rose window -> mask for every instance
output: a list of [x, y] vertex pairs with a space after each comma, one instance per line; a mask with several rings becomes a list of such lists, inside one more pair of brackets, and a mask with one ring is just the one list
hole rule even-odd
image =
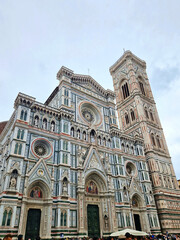
[[44, 138], [39, 138], [34, 140], [31, 146], [32, 153], [37, 157], [42, 157], [46, 159], [52, 156], [53, 150], [52, 152], [53, 148], [50, 142]]
[[99, 125], [102, 121], [102, 117], [100, 112], [97, 107], [93, 104], [89, 102], [82, 102], [80, 105], [80, 115], [84, 121], [90, 123], [88, 124]]
[[93, 122], [94, 118], [93, 114], [90, 110], [86, 109], [83, 109], [82, 112], [82, 114], [85, 120], [89, 122]]
[[46, 146], [45, 146], [42, 144], [37, 144], [35, 147], [35, 153], [40, 156], [44, 156], [45, 155], [47, 151]]

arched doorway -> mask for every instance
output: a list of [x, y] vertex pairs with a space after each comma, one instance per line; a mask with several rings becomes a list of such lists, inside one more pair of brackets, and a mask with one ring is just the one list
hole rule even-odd
[[[79, 218], [83, 220], [84, 218], [84, 231], [88, 234], [86, 235], [92, 238], [95, 237], [102, 237], [108, 235], [110, 231], [113, 231], [114, 225], [113, 226], [111, 207], [114, 203], [112, 199], [114, 199], [110, 195], [107, 189], [107, 180], [105, 176], [99, 171], [95, 170], [89, 170], [86, 175], [85, 178], [85, 186], [83, 195], [79, 196], [80, 198], [84, 199], [84, 216], [82, 215], [81, 208], [79, 210]], [[80, 227], [83, 226], [83, 222], [80, 221]], [[80, 205], [81, 207], [81, 202]]]
[[51, 238], [51, 225], [52, 205], [51, 192], [49, 187], [44, 181], [40, 180], [31, 183], [27, 188], [27, 193], [25, 197], [24, 195], [22, 209], [21, 213], [20, 226], [18, 234], [22, 234], [25, 236], [25, 240], [30, 239], [35, 239], [39, 237], [42, 238]]
[[141, 209], [140, 211], [141, 203], [142, 203], [141, 199], [138, 194], [134, 194], [136, 195], [133, 195], [132, 200], [133, 215], [134, 221], [135, 229], [141, 231], [142, 229], [141, 222], [140, 217], [141, 219]]

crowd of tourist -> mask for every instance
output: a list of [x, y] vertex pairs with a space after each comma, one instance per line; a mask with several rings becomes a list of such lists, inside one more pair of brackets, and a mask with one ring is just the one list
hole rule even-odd
[[[140, 237], [134, 236], [128, 233], [127, 232], [124, 238], [120, 237], [122, 238], [115, 237], [101, 238], [96, 237], [92, 238], [87, 237], [81, 238], [56, 238], [51, 240], [116, 240], [120, 239], [125, 240], [180, 240], [180, 235], [176, 234], [154, 235], [150, 235], [142, 237]], [[12, 240], [13, 236], [14, 235], [8, 234], [2, 239], [5, 240]], [[19, 240], [24, 240], [23, 237], [23, 235], [20, 235], [16, 238]], [[30, 240], [40, 240], [39, 236], [38, 238], [34, 239], [27, 239]], [[2, 240], [1, 238], [0, 240]]]

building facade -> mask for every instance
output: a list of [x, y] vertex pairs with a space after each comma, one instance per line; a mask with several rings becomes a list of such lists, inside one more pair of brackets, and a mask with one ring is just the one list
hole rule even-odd
[[77, 237], [90, 236], [107, 237], [113, 232], [127, 227], [152, 233], [169, 232], [179, 232], [180, 226], [180, 217], [178, 213], [180, 196], [175, 175], [146, 72], [146, 63], [127, 50], [123, 55], [110, 69], [114, 85], [114, 91], [106, 90], [101, 86], [90, 76], [77, 74], [65, 67], [61, 67], [57, 75], [59, 84], [52, 93], [44, 104], [38, 102], [32, 97], [19, 92], [14, 104], [14, 111], [9, 121], [0, 126], [1, 132], [0, 143], [0, 237], [10, 232], [15, 236], [22, 234], [28, 239], [34, 239], [39, 236], [43, 239], [66, 237]]

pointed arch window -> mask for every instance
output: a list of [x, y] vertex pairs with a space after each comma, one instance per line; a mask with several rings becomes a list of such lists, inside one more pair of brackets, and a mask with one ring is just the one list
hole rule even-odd
[[6, 208], [3, 214], [2, 226], [10, 226], [11, 222], [12, 213], [12, 209], [10, 208], [7, 209]]
[[63, 131], [64, 133], [68, 133], [69, 131], [69, 127], [67, 122], [64, 122], [63, 127]]
[[24, 114], [24, 121], [28, 120], [27, 119], [27, 111], [25, 111]]
[[65, 210], [61, 212], [61, 226], [66, 226], [67, 224], [67, 212]]
[[23, 141], [24, 135], [24, 130], [18, 129], [17, 135], [17, 139], [22, 139]]
[[18, 150], [18, 143], [16, 143], [15, 147], [14, 154], [17, 154]]
[[68, 149], [68, 142], [67, 141], [63, 141], [63, 150], [67, 151]]
[[23, 120], [24, 118], [24, 110], [21, 110], [20, 119]]
[[14, 151], [14, 154], [18, 154], [21, 155], [22, 148], [22, 144], [20, 144], [16, 143]]
[[158, 147], [161, 148], [161, 145], [160, 140], [158, 135], [156, 139]]
[[125, 114], [125, 118], [126, 124], [129, 124], [129, 118], [128, 114]]
[[146, 94], [145, 93], [144, 86], [142, 82], [139, 82], [140, 89], [142, 94], [145, 96]]
[[123, 85], [122, 86], [122, 91], [124, 99], [126, 99], [129, 95], [129, 91], [127, 82]]
[[26, 121], [27, 119], [27, 111], [21, 110], [20, 119]]
[[131, 113], [130, 111], [132, 121], [136, 120], [135, 119], [135, 115], [133, 110], [131, 110]]
[[154, 120], [154, 119], [152, 111], [150, 111], [150, 117], [153, 122]]
[[20, 135], [21, 131], [22, 130], [18, 129], [17, 138], [18, 140], [20, 137]]
[[149, 119], [149, 115], [146, 107], [145, 110], [145, 114], [147, 119]]
[[22, 144], [19, 144], [18, 154], [21, 155], [22, 148]]
[[156, 146], [155, 139], [153, 134], [151, 134], [151, 139], [153, 146]]
[[68, 162], [68, 154], [64, 153], [63, 154], [62, 159], [62, 163], [67, 164]]

